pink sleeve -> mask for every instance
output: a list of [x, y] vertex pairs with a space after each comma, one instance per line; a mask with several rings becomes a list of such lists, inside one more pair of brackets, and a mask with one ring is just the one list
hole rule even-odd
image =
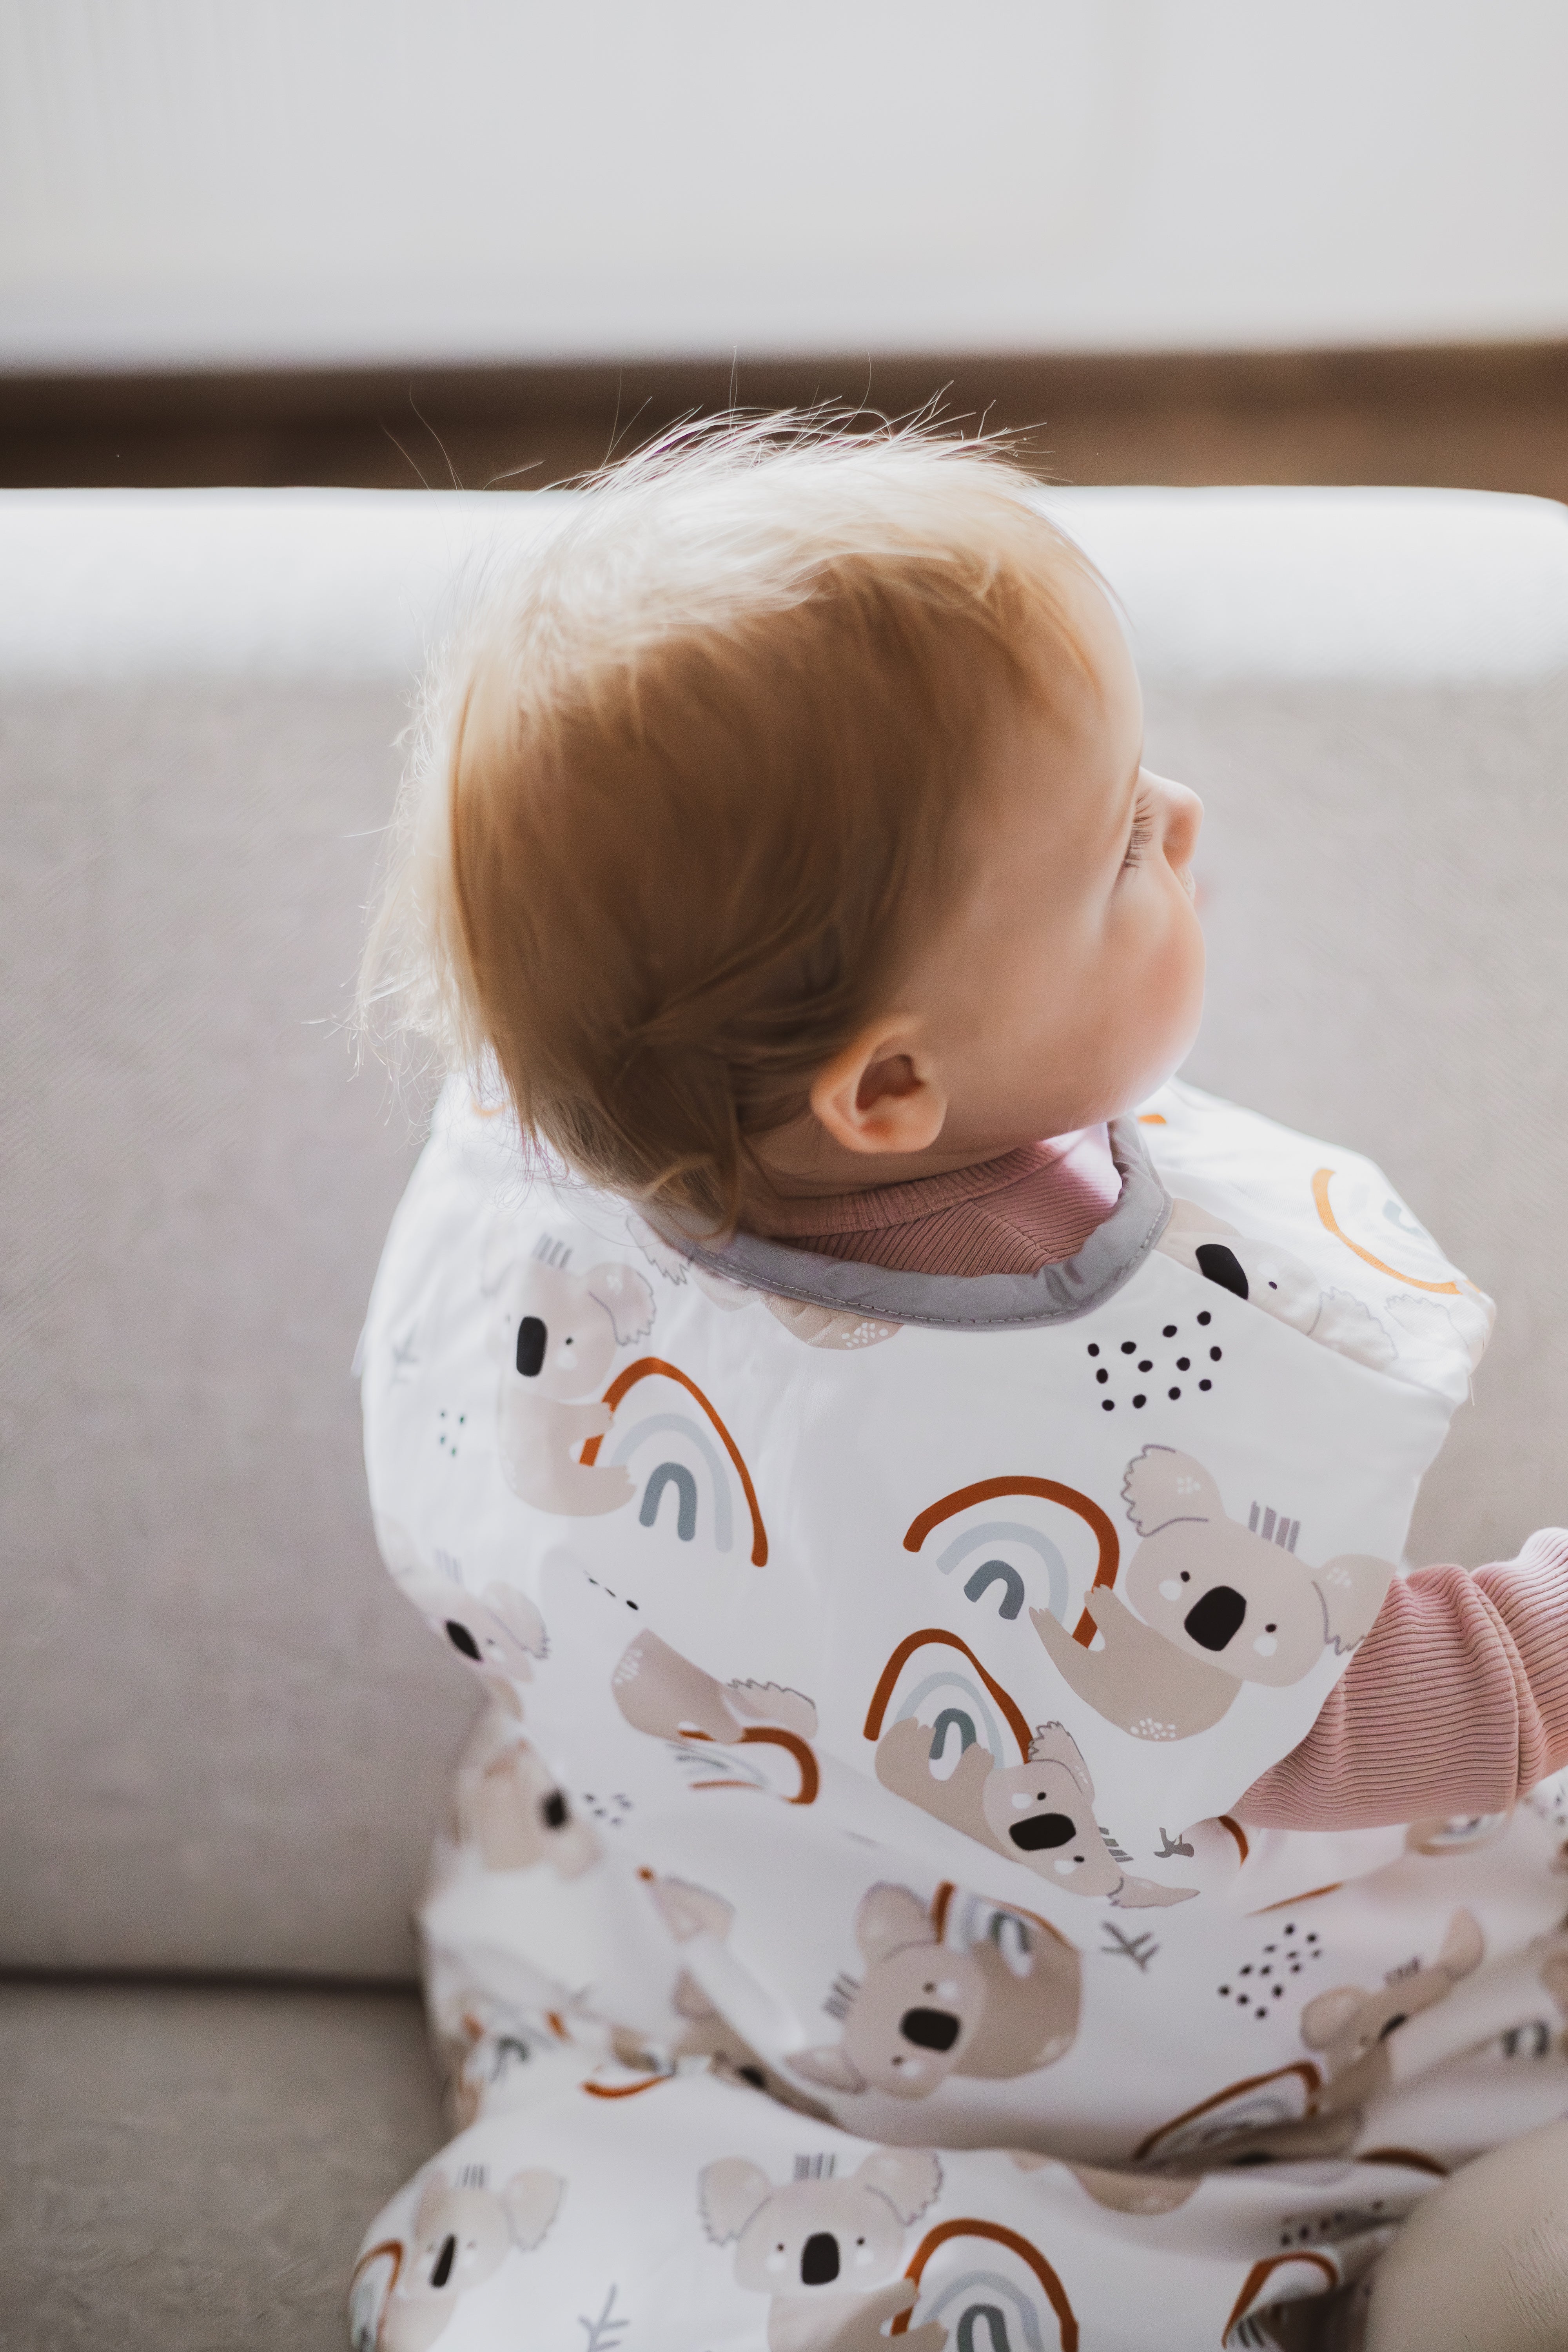
[[1251, 1786], [1234, 1811], [1256, 1826], [1306, 1830], [1349, 1829], [1508, 1811], [1536, 1782], [1568, 1764], [1568, 1531], [1552, 1528], [1533, 1535], [1514, 1561], [1471, 1572], [1457, 1567], [1428, 1567], [1394, 1583], [1371, 1633], [1360, 1646], [1304, 1741]]

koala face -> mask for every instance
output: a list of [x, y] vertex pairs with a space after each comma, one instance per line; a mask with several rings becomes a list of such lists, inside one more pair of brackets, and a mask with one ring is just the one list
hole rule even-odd
[[505, 1274], [493, 1278], [501, 1298], [496, 1341], [509, 1379], [516, 1381], [519, 1393], [530, 1397], [577, 1402], [598, 1393], [617, 1349], [645, 1337], [652, 1326], [655, 1308], [651, 1286], [634, 1268], [609, 1261], [579, 1274], [542, 1255], [510, 1262]]
[[893, 2095], [911, 2099], [929, 2095], [958, 2064], [984, 2012], [985, 1989], [983, 1972], [972, 1955], [946, 1948], [932, 1940], [905, 1946], [877, 1959], [844, 2026], [842, 2053], [868, 2084]]
[[[775, 2332], [779, 2305], [799, 2307], [805, 2298], [820, 2296], [831, 2305], [884, 2284], [899, 2269], [905, 2230], [940, 2193], [942, 2169], [932, 2151], [909, 2148], [874, 2148], [848, 2179], [828, 2177], [805, 2178], [776, 2189], [763, 2168], [744, 2158], [723, 2158], [708, 2166], [700, 2176], [698, 2197], [710, 2237], [718, 2245], [734, 2240], [736, 2283], [774, 2299], [775, 2317], [768, 2340], [776, 2346], [785, 2339]], [[806, 2335], [787, 2327], [788, 2342], [805, 2347]], [[831, 2341], [848, 2343], [833, 2325]]]
[[508, 1339], [512, 1370], [533, 1395], [575, 1401], [596, 1393], [604, 1383], [617, 1346], [612, 1317], [594, 1296], [587, 1279], [534, 1259], [518, 1266], [506, 1289]]
[[437, 2298], [455, 2302], [463, 2293], [494, 2274], [511, 2244], [511, 2226], [506, 2210], [499, 2199], [486, 2190], [468, 2188], [445, 2188], [422, 2199], [416, 2219], [414, 2239], [396, 2293], [400, 2298], [426, 2301]]
[[1324, 1605], [1310, 1571], [1291, 1555], [1233, 1521], [1218, 1518], [1199, 1523], [1178, 1521], [1146, 1538], [1132, 1559], [1127, 1577], [1128, 1596], [1141, 1616], [1176, 1647], [1241, 1681], [1280, 1686], [1295, 1684], [1308, 1673], [1323, 1650], [1325, 1636]]
[[997, 1843], [1042, 1876], [1079, 1895], [1110, 1895], [1121, 1885], [1122, 1873], [1109, 1852], [1092, 1816], [1092, 1794], [1087, 1796], [1079, 1777], [1063, 1762], [1051, 1759], [992, 1771], [983, 1786], [982, 1801], [985, 1820]]
[[577, 1876], [598, 1858], [598, 1844], [589, 1825], [579, 1820], [541, 1757], [521, 1740], [495, 1756], [476, 1776], [464, 1775], [459, 1782], [458, 1809], [465, 1838], [478, 1847], [488, 1869], [526, 1869], [548, 1860], [563, 1879]]
[[780, 2297], [824, 2289], [842, 2294], [879, 2285], [895, 2273], [900, 2263], [903, 2233], [892, 2207], [877, 2192], [854, 2181], [827, 2180], [796, 2182], [776, 2190], [742, 2231], [735, 2257], [735, 2276], [740, 2285]]
[[516, 1683], [531, 1680], [531, 1660], [546, 1654], [544, 1629], [536, 1609], [525, 1594], [492, 1584], [481, 1600], [456, 1591], [425, 1600], [426, 1613], [455, 1654], [489, 1678], [498, 1674]]
[[1456, 1912], [1435, 1964], [1409, 1969], [1374, 1992], [1344, 1986], [1316, 1996], [1303, 2010], [1300, 2030], [1306, 2046], [1322, 2053], [1330, 2092], [1324, 2105], [1342, 2106], [1351, 2100], [1365, 2100], [1387, 2086], [1393, 2076], [1387, 2042], [1412, 2017], [1447, 1999], [1456, 1984], [1478, 1966], [1484, 1956], [1484, 1935], [1471, 1913]]

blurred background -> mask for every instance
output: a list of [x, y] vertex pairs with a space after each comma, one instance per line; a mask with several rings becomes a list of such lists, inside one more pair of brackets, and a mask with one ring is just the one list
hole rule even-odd
[[900, 413], [941, 394], [952, 412], [1032, 430], [1037, 468], [1064, 482], [1417, 482], [1568, 495], [1568, 144], [1562, 133], [1568, 11], [1552, 0], [1327, 0], [1309, 11], [1222, 0], [605, 0], [574, 7], [497, 0], [6, 0], [0, 7], [0, 484], [545, 484], [691, 410], [837, 396]]

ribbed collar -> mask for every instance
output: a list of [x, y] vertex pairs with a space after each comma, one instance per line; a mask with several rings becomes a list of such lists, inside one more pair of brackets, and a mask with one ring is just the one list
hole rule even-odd
[[845, 1194], [802, 1198], [771, 1205], [764, 1223], [751, 1227], [773, 1238], [874, 1232], [910, 1224], [932, 1214], [989, 1195], [1039, 1173], [1065, 1156], [1064, 1148], [1077, 1138], [1016, 1147], [994, 1160], [963, 1169]]

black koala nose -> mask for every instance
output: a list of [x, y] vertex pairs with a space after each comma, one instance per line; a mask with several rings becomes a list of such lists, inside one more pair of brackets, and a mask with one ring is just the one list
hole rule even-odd
[[899, 2023], [899, 2031], [903, 2039], [919, 2047], [942, 2053], [952, 2049], [958, 2039], [961, 2028], [959, 2020], [949, 2012], [927, 2008], [912, 2008], [903, 2013]]
[[540, 1810], [544, 1823], [550, 1830], [559, 1830], [566, 1824], [569, 1815], [567, 1801], [560, 1790], [552, 1790], [542, 1801]]
[[1240, 1629], [1247, 1611], [1244, 1597], [1232, 1588], [1222, 1585], [1210, 1589], [1188, 1613], [1184, 1622], [1184, 1630], [1194, 1642], [1206, 1650], [1216, 1653], [1222, 1651]]
[[447, 1620], [445, 1629], [451, 1644], [465, 1656], [476, 1663], [482, 1663], [479, 1647], [469, 1629], [458, 1621]]
[[1401, 2012], [1395, 2014], [1386, 2021], [1380, 2029], [1378, 2036], [1379, 2041], [1385, 2039], [1407, 2021], [1407, 2013]]
[[1223, 1244], [1210, 1243], [1197, 1246], [1195, 1255], [1199, 1268], [1207, 1279], [1226, 1288], [1244, 1301], [1250, 1296], [1246, 1274], [1232, 1250]]
[[840, 2260], [837, 2239], [830, 2232], [815, 2232], [806, 2241], [801, 2255], [801, 2279], [804, 2285], [813, 2286], [832, 2283], [839, 2276]]
[[540, 1318], [527, 1315], [521, 1320], [518, 1330], [516, 1350], [516, 1369], [520, 1376], [529, 1379], [537, 1376], [542, 1370], [547, 1336], [547, 1327]]
[[438, 2256], [431, 2273], [430, 2284], [433, 2288], [443, 2288], [448, 2282], [454, 2263], [457, 2246], [456, 2235], [448, 2233], [443, 2241]]
[[1011, 1842], [1025, 1852], [1054, 1849], [1069, 1842], [1077, 1833], [1077, 1824], [1072, 1818], [1058, 1812], [1048, 1812], [1019, 1821], [1009, 1829], [1008, 1835]]

